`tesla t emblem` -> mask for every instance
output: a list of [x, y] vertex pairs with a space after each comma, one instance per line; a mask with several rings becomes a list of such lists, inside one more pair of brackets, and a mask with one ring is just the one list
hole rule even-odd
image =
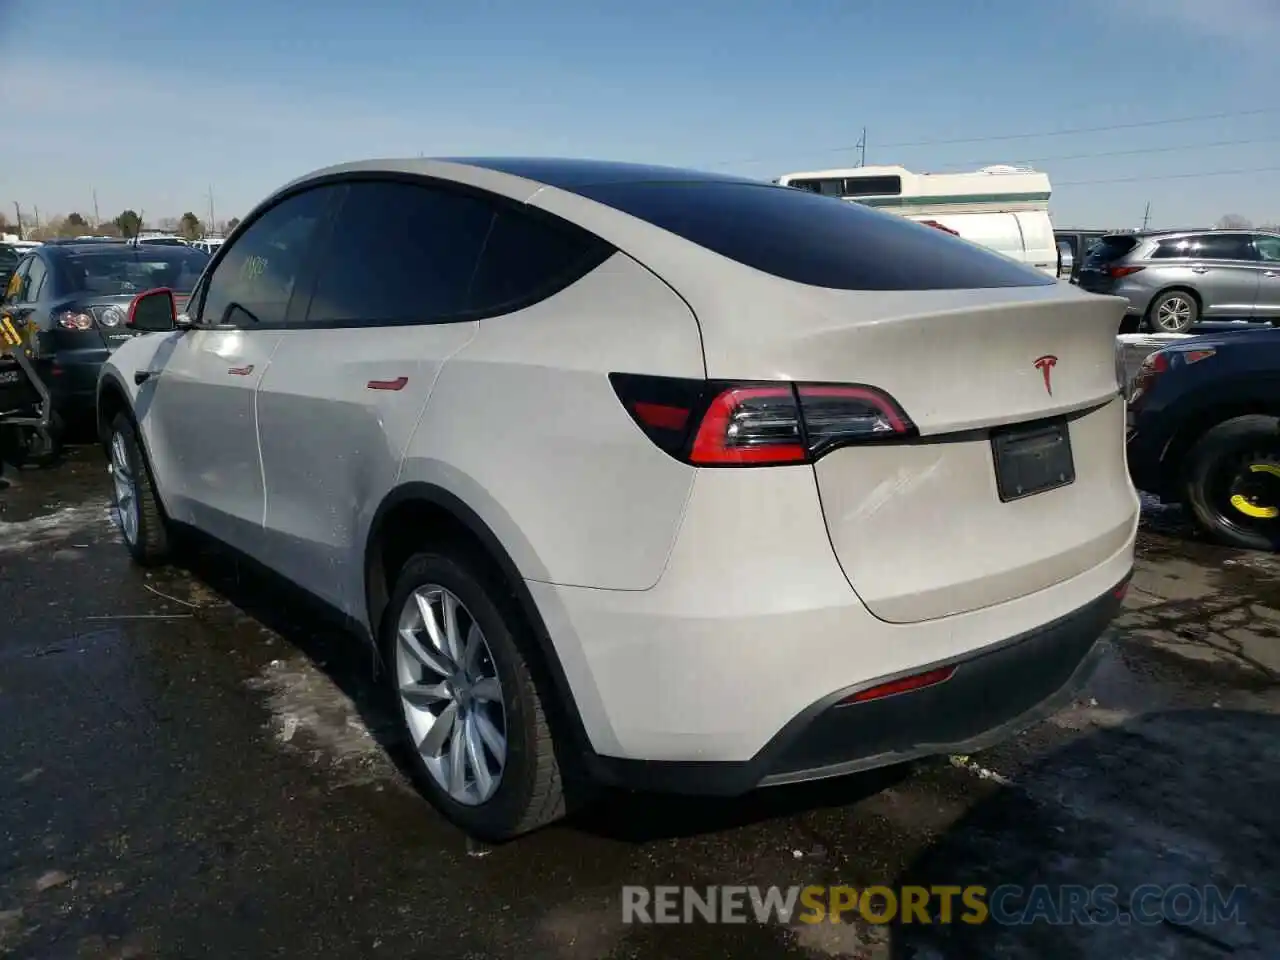
[[1042, 374], [1045, 388], [1047, 393], [1052, 397], [1052, 385], [1051, 380], [1053, 368], [1057, 365], [1057, 357], [1052, 355], [1044, 355], [1034, 361], [1034, 367], [1040, 370]]

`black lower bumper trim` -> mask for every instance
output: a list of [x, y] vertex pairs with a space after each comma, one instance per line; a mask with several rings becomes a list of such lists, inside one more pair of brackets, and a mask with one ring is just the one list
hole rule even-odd
[[[927, 755], [974, 751], [1001, 741], [1062, 706], [1089, 677], [1099, 653], [1097, 642], [1120, 609], [1123, 591], [1118, 587], [1061, 619], [964, 657], [921, 665], [904, 674], [878, 678], [831, 694], [792, 719], [753, 759], [738, 762], [644, 761], [592, 756], [591, 772], [605, 783], [640, 789], [711, 795], [738, 795], [753, 788], [837, 776], [894, 764]], [[857, 692], [906, 676], [950, 665], [955, 672], [943, 683], [851, 705], [840, 702]]]

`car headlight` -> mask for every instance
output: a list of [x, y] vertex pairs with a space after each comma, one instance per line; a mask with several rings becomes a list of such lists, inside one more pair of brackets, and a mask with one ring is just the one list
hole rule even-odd
[[111, 305], [103, 308], [99, 308], [94, 311], [99, 326], [106, 328], [114, 328], [124, 326], [126, 319], [125, 311], [120, 307], [115, 305]]

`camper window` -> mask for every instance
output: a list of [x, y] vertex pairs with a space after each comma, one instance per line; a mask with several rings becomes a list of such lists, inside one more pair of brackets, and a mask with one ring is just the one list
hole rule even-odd
[[902, 191], [900, 176], [874, 176], [847, 178], [844, 182], [844, 196], [850, 197], [867, 196], [900, 196]]
[[790, 181], [789, 185], [802, 190], [827, 196], [837, 197], [842, 195], [843, 182], [837, 178], [827, 178], [823, 179], [802, 179]]

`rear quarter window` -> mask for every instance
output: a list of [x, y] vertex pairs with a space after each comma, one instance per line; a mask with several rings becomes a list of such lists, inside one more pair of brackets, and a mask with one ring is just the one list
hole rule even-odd
[[570, 188], [579, 194], [636, 217], [740, 263], [795, 283], [843, 290], [898, 290], [965, 289], [1049, 285], [1057, 281], [1034, 269], [938, 230], [846, 201], [819, 196], [805, 190], [740, 181], [635, 181], [594, 184]]
[[546, 220], [509, 209], [499, 209], [496, 214], [470, 287], [468, 305], [470, 309], [488, 313], [507, 312], [549, 297], [594, 269], [613, 252], [610, 246], [597, 238], [568, 224]]

